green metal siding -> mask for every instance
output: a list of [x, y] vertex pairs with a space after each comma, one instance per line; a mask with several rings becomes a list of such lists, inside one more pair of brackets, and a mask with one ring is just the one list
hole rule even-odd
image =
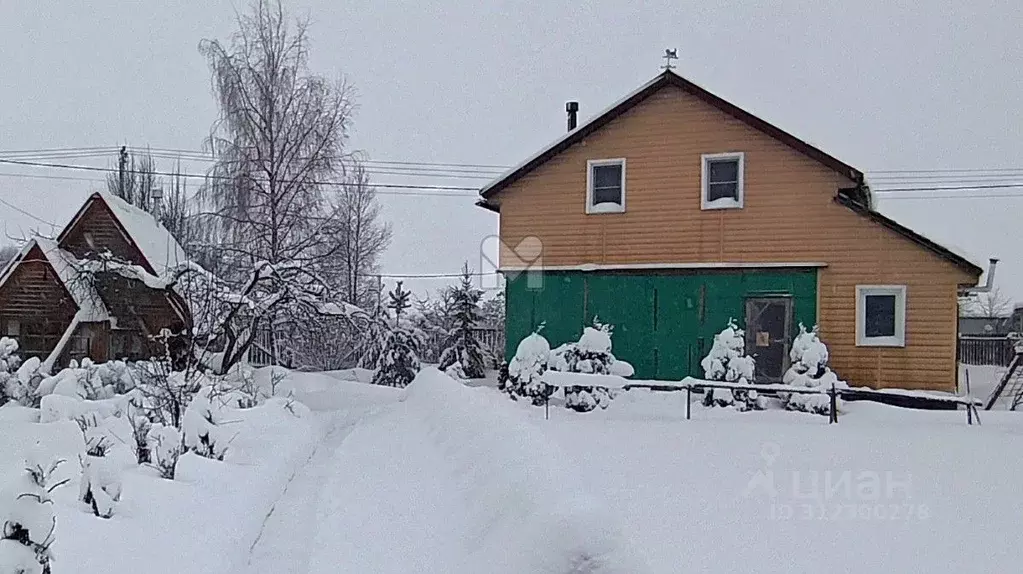
[[732, 318], [744, 326], [745, 302], [748, 297], [785, 296], [793, 299], [793, 330], [800, 324], [814, 325], [817, 317], [816, 301], [817, 269], [766, 269], [693, 270], [660, 273], [604, 272], [545, 272], [541, 289], [529, 290], [524, 275], [507, 281], [507, 356], [511, 357], [520, 341], [544, 322], [543, 334], [553, 346], [578, 339], [584, 327], [595, 319], [614, 325], [613, 340], [615, 356], [634, 364], [637, 378], [678, 379], [687, 375], [701, 376], [700, 361], [709, 349], [714, 336]]

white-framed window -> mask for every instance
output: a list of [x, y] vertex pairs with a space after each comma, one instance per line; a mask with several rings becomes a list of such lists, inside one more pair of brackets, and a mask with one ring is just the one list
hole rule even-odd
[[625, 211], [626, 178], [626, 161], [623, 157], [616, 159], [592, 160], [587, 161], [587, 196], [586, 213], [591, 214], [614, 213], [621, 213]]
[[703, 210], [718, 209], [737, 209], [743, 207], [744, 199], [744, 155], [741, 151], [730, 153], [708, 154], [702, 155], [701, 183], [702, 181], [701, 206]]
[[897, 347], [904, 347], [906, 339], [906, 287], [902, 285], [857, 285], [856, 290], [856, 342], [858, 346]]

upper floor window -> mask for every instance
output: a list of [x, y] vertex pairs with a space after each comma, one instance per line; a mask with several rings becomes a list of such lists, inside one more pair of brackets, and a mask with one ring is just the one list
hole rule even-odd
[[603, 213], [620, 213], [625, 211], [625, 173], [626, 163], [625, 159], [610, 159], [606, 160], [591, 160], [587, 162], [588, 175], [587, 180], [587, 198], [586, 213], [596, 214]]
[[702, 209], [721, 209], [742, 208], [744, 200], [744, 153], [706, 154], [702, 156], [702, 192], [701, 205]]

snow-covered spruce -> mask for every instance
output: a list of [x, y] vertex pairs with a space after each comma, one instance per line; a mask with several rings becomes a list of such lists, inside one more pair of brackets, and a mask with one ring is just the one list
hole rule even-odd
[[373, 384], [403, 388], [410, 384], [420, 369], [420, 362], [418, 356], [418, 343], [412, 333], [405, 329], [397, 327], [389, 332], [382, 352], [377, 363], [377, 370], [373, 378]]
[[[701, 362], [706, 380], [744, 384], [748, 384], [754, 379], [755, 363], [754, 358], [745, 354], [744, 331], [738, 328], [734, 320], [730, 319], [727, 327], [714, 337], [713, 344], [708, 354]], [[704, 399], [704, 406], [734, 406], [739, 410], [763, 410], [765, 401], [754, 391], [723, 389], [707, 389]]]
[[[829, 353], [825, 344], [819, 339], [817, 326], [808, 331], [803, 324], [799, 324], [800, 331], [794, 340], [790, 354], [791, 366], [783, 377], [783, 383], [790, 385], [817, 389], [822, 394], [807, 394], [787, 393], [781, 397], [784, 401], [786, 409], [826, 415], [830, 413], [830, 396], [826, 393], [832, 388], [848, 388], [847, 383], [838, 379], [837, 375], [828, 366]], [[836, 398], [836, 404], [840, 406], [840, 400]]]
[[485, 374], [485, 361], [483, 348], [476, 335], [474, 330], [483, 318], [479, 304], [483, 292], [473, 287], [470, 273], [467, 264], [463, 269], [462, 282], [451, 291], [454, 327], [446, 342], [446, 347], [440, 357], [440, 369], [446, 372], [451, 365], [459, 362], [464, 378], [483, 378]]
[[175, 476], [177, 463], [182, 453], [183, 447], [183, 441], [180, 431], [174, 427], [157, 423], [152, 425], [147, 436], [147, 443], [153, 465], [164, 479], [174, 480]]
[[47, 462], [37, 459], [26, 461], [26, 471], [0, 491], [0, 562], [0, 574], [49, 574], [51, 570], [50, 564], [53, 558], [51, 547], [55, 539], [56, 521], [51, 492], [68, 481], [54, 482], [53, 475], [63, 460], [51, 460]]
[[183, 441], [184, 448], [202, 457], [218, 460], [223, 460], [231, 438], [222, 426], [226, 421], [224, 415], [224, 405], [217, 400], [217, 389], [212, 385], [206, 385], [193, 398], [185, 410], [182, 421]]
[[[549, 368], [556, 371], [590, 374], [608, 374], [626, 377], [632, 376], [634, 370], [631, 364], [617, 359], [611, 352], [612, 348], [611, 338], [613, 327], [608, 324], [604, 324], [595, 319], [592, 327], [585, 327], [579, 342], [562, 345], [550, 352]], [[565, 389], [565, 407], [581, 412], [589, 412], [598, 407], [607, 408], [613, 398], [612, 391], [603, 387], [570, 386]]]
[[535, 405], [543, 405], [553, 393], [555, 389], [542, 381], [542, 376], [547, 369], [551, 351], [548, 341], [538, 332], [534, 332], [521, 341], [518, 346], [515, 355], [507, 365], [503, 367], [498, 381], [499, 389], [509, 395], [512, 399], [527, 398]]

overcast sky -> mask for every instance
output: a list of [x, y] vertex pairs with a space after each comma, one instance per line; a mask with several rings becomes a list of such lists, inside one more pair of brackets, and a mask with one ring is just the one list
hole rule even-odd
[[[1023, 43], [1023, 9], [1017, 0], [804, 2], [576, 1], [416, 2], [305, 0], [285, 3], [292, 12], [312, 17], [312, 66], [327, 76], [344, 75], [359, 91], [352, 145], [374, 160], [499, 165], [515, 164], [564, 132], [564, 101], [579, 100], [584, 119], [656, 75], [666, 46], [679, 49], [679, 71], [693, 81], [869, 173], [874, 188], [956, 186], [981, 180], [1023, 182]], [[245, 1], [107, 1], [6, 0], [0, 3], [0, 150], [129, 145], [198, 150], [215, 117], [208, 70], [196, 47], [202, 38], [225, 38], [234, 27], [234, 10], [246, 8]], [[1023, 301], [1023, 192], [1023, 188], [880, 194], [879, 209], [915, 229], [985, 262], [988, 256], [1001, 256], [998, 284], [1015, 298]], [[385, 274], [457, 272], [463, 260], [478, 268], [480, 243], [496, 231], [497, 216], [473, 207], [472, 193], [453, 197], [380, 195], [396, 237], [382, 264]], [[0, 165], [0, 199], [42, 219], [63, 224], [97, 182], [104, 174]], [[485, 180], [377, 175], [378, 182], [481, 187]], [[47, 226], [1, 203], [0, 218], [10, 236]], [[878, 170], [991, 169], [1016, 170], [996, 178], [974, 172], [879, 175]], [[110, 167], [113, 157], [65, 162]], [[418, 280], [416, 289], [438, 286], [438, 281]], [[69, 180], [9, 175], [82, 178]]]

